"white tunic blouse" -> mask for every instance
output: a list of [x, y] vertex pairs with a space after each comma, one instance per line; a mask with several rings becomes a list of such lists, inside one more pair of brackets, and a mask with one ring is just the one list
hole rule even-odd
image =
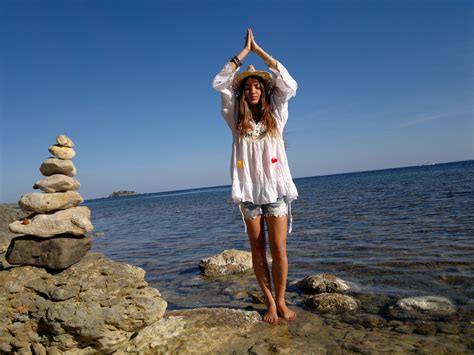
[[232, 198], [235, 203], [248, 201], [258, 205], [276, 202], [278, 197], [286, 196], [289, 203], [297, 198], [298, 192], [293, 182], [288, 163], [283, 138], [283, 132], [288, 116], [288, 102], [291, 97], [295, 96], [297, 88], [297, 83], [290, 75], [285, 67], [277, 60], [277, 69], [270, 68], [275, 84], [271, 98], [273, 114], [277, 122], [277, 128], [280, 138], [274, 138], [265, 133], [265, 128], [261, 121], [257, 124], [252, 121], [253, 131], [241, 136], [236, 125], [238, 118], [238, 100], [232, 86], [232, 82], [238, 69], [232, 70], [232, 66], [229, 61], [213, 80], [213, 88], [221, 93], [222, 115], [232, 131], [233, 139], [231, 160], [230, 165], [232, 184]]

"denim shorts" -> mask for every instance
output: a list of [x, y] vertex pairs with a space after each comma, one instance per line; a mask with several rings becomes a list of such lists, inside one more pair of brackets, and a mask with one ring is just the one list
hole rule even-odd
[[251, 202], [240, 202], [240, 208], [244, 219], [253, 219], [259, 215], [268, 216], [283, 216], [288, 215], [288, 202], [286, 196], [278, 198], [276, 202], [260, 205], [254, 204]]

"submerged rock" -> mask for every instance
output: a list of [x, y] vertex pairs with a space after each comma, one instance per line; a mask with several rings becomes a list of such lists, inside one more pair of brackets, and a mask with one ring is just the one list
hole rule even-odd
[[453, 315], [456, 311], [456, 308], [452, 302], [452, 301], [447, 298], [438, 296], [419, 296], [415, 297], [402, 298], [393, 305], [388, 307], [388, 314], [394, 318], [403, 319], [432, 319], [441, 318]]
[[69, 233], [80, 236], [94, 230], [90, 220], [90, 208], [83, 206], [68, 208], [67, 210], [61, 210], [51, 214], [43, 214], [34, 216], [32, 219], [27, 218], [22, 221], [16, 221], [10, 224], [9, 227], [10, 231], [17, 234], [24, 234], [42, 237], [50, 237], [59, 234]]
[[37, 181], [32, 188], [36, 189], [40, 189], [45, 192], [49, 193], [56, 192], [64, 192], [68, 191], [77, 190], [80, 188], [80, 182], [73, 178], [66, 175], [60, 174], [54, 174], [49, 176], [44, 179]]
[[58, 235], [48, 238], [44, 238], [32, 236], [25, 236], [17, 237], [12, 239], [6, 255], [6, 260], [11, 264], [30, 265], [55, 270], [66, 268], [78, 262], [90, 250], [92, 242], [92, 237], [76, 237], [72, 235], [64, 234], [66, 235]]
[[331, 274], [320, 274], [308, 276], [301, 280], [296, 283], [296, 285], [299, 289], [308, 294], [328, 293], [337, 292], [343, 292], [349, 290], [350, 286], [343, 280]]
[[[250, 251], [232, 249], [230, 250], [225, 250], [219, 254], [208, 258], [202, 259], [199, 264], [199, 267], [202, 273], [207, 276], [226, 275], [242, 273], [252, 270], [252, 255]], [[267, 261], [271, 263], [271, 258], [267, 257]]]
[[348, 311], [353, 311], [357, 310], [360, 306], [360, 302], [351, 296], [334, 293], [322, 293], [317, 295], [306, 298], [304, 302], [308, 307], [314, 311], [325, 313], [331, 313], [335, 314], [342, 313]]

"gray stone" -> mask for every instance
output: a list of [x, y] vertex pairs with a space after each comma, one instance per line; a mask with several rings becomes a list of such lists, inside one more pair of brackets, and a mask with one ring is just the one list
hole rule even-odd
[[[232, 249], [230, 250], [225, 250], [219, 254], [208, 258], [202, 259], [199, 264], [199, 267], [202, 273], [207, 276], [226, 275], [242, 273], [252, 270], [252, 252], [240, 250]], [[271, 262], [271, 258], [267, 256], [268, 262]]]
[[76, 168], [74, 164], [71, 160], [64, 160], [56, 158], [49, 158], [44, 161], [40, 167], [41, 173], [45, 176], [50, 176], [54, 174], [63, 174], [73, 178], [77, 173]]
[[69, 233], [74, 235], [81, 236], [93, 230], [93, 227], [90, 220], [90, 211], [88, 207], [84, 206], [79, 206], [55, 212], [51, 214], [42, 214], [34, 216], [32, 219], [27, 218], [22, 221], [16, 221], [10, 224], [9, 227], [10, 231], [17, 234], [23, 234], [32, 235], [40, 237], [50, 237], [59, 234]]
[[76, 191], [66, 191], [68, 192], [44, 193], [36, 192], [25, 194], [20, 198], [19, 205], [23, 211], [29, 213], [35, 212], [36, 213], [46, 213], [59, 210], [63, 210], [80, 205], [84, 201], [80, 194]]
[[64, 192], [68, 191], [77, 190], [80, 188], [80, 182], [74, 178], [61, 174], [54, 174], [43, 179], [38, 181], [34, 184], [33, 189], [39, 189], [43, 191], [48, 193], [59, 192]]
[[55, 270], [64, 269], [76, 263], [84, 257], [91, 247], [92, 241], [92, 237], [77, 237], [65, 234], [47, 238], [43, 238], [32, 236], [23, 236], [12, 239], [10, 246], [7, 252], [6, 259], [10, 264], [29, 265]]
[[343, 280], [331, 274], [320, 274], [308, 276], [301, 280], [296, 283], [297, 287], [306, 293], [311, 294], [323, 293], [342, 292], [349, 290], [350, 286]]
[[70, 138], [65, 135], [59, 135], [58, 137], [57, 135], [56, 141], [58, 145], [65, 147], [73, 148], [74, 147], [74, 143], [73, 142]]
[[348, 311], [353, 311], [357, 310], [360, 306], [360, 302], [352, 297], [351, 296], [334, 293], [322, 293], [317, 295], [308, 297], [304, 301], [305, 304], [314, 311], [322, 313], [330, 313], [337, 314], [342, 313]]
[[53, 145], [48, 148], [49, 152], [58, 158], [64, 160], [69, 160], [73, 159], [76, 153], [75, 153], [74, 149], [67, 147], [57, 145]]
[[452, 302], [448, 298], [437, 296], [419, 296], [415, 297], [410, 297], [399, 299], [394, 305], [387, 307], [388, 314], [392, 317], [400, 319], [435, 319], [447, 317], [454, 315], [456, 312], [456, 308]]

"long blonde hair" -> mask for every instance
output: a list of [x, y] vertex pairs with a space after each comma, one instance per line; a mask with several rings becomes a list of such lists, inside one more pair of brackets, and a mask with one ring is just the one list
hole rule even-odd
[[255, 121], [259, 120], [264, 124], [266, 131], [271, 137], [276, 138], [280, 136], [277, 127], [277, 123], [272, 111], [272, 107], [270, 98], [271, 96], [268, 86], [262, 78], [258, 76], [250, 75], [241, 81], [237, 95], [239, 100], [239, 108], [237, 125], [241, 137], [252, 130], [250, 121], [254, 118], [247, 101], [246, 101], [244, 93], [245, 84], [249, 78], [253, 78], [257, 79], [260, 85], [261, 91], [260, 101], [258, 102], [259, 110], [258, 117], [256, 117]]

